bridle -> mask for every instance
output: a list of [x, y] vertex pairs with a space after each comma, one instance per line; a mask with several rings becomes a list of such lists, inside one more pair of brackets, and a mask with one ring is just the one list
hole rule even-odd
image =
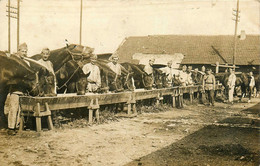
[[27, 93], [30, 97], [31, 92], [32, 93], [36, 88], [38, 92], [38, 95], [40, 95], [39, 84], [39, 79], [38, 72], [35, 73], [36, 79], [36, 86], [34, 86], [29, 92], [27, 89]]

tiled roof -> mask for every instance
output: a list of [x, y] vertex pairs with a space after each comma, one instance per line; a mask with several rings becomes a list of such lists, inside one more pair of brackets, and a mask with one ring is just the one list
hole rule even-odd
[[[160, 35], [158, 36], [152, 36], [130, 37], [126, 38], [125, 41], [117, 50], [121, 62], [125, 62], [132, 59], [132, 55], [136, 53], [159, 54], [168, 54], [181, 53], [185, 55], [182, 64], [213, 64], [217, 61], [221, 64], [227, 63], [232, 64], [233, 60], [233, 43], [234, 37], [231, 35], [207, 36], [178, 35]], [[237, 40], [237, 48], [235, 61], [236, 65], [260, 65], [260, 36], [256, 35], [247, 35], [245, 40]]]

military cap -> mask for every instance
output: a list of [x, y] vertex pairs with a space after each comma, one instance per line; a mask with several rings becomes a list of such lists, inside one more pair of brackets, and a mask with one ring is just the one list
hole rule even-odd
[[23, 43], [18, 46], [18, 50], [27, 49], [28, 49], [27, 46], [27, 44], [25, 43]]
[[42, 49], [42, 54], [44, 51], [48, 51], [48, 53], [50, 53], [50, 49], [47, 47], [46, 47]]
[[97, 55], [96, 54], [92, 54], [90, 57], [90, 59], [95, 60], [97, 60]]
[[111, 57], [111, 59], [119, 59], [119, 58], [117, 54], [113, 54]]
[[155, 59], [153, 58], [152, 57], [149, 61], [155, 62]]

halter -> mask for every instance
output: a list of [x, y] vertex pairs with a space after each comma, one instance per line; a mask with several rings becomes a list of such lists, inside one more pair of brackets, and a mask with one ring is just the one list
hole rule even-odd
[[76, 73], [80, 67], [78, 66], [76, 69], [66, 82], [60, 87], [58, 87], [58, 90], [62, 89], [63, 87], [67, 87], [67, 84], [72, 78]]
[[27, 92], [30, 97], [30, 93], [33, 92], [37, 87], [38, 92], [38, 96], [40, 94], [39, 87], [39, 79], [38, 72], [35, 73], [36, 79], [36, 86], [31, 89], [32, 90], [28, 91]]
[[[72, 60], [76, 62], [75, 58], [73, 57], [76, 56], [80, 56], [81, 57], [79, 61], [83, 60], [83, 53], [85, 49], [83, 49], [82, 53], [74, 53], [72, 52], [68, 49], [65, 50], [69, 53], [70, 57], [71, 55]], [[84, 48], [85, 48], [85, 47], [84, 46]]]

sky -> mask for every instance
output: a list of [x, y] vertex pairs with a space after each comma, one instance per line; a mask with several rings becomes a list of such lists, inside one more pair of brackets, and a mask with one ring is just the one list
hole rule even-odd
[[[95, 48], [95, 53], [113, 53], [123, 41], [125, 37], [134, 36], [162, 35], [233, 35], [235, 24], [232, 18], [232, 9], [236, 9], [236, 0], [202, 0], [198, 1], [192, 0], [83, 0], [82, 44], [83, 45]], [[42, 48], [47, 47], [54, 49], [60, 48], [65, 46], [65, 38], [71, 43], [79, 44], [80, 10], [80, 0], [21, 0], [20, 23], [20, 43], [26, 42], [29, 50], [27, 55], [31, 56], [40, 52]], [[240, 21], [238, 25], [238, 35], [243, 29], [248, 34], [259, 34], [260, 25], [259, 21], [260, 19], [259, 12], [260, 2], [257, 0], [240, 0]], [[0, 0], [0, 37], [0, 50], [8, 50], [8, 20], [6, 16], [6, 5], [9, 0]], [[11, 31], [12, 35], [11, 40], [12, 41], [11, 52], [16, 52], [16, 20], [12, 18]], [[16, 0], [11, 0], [11, 5], [16, 7]]]

